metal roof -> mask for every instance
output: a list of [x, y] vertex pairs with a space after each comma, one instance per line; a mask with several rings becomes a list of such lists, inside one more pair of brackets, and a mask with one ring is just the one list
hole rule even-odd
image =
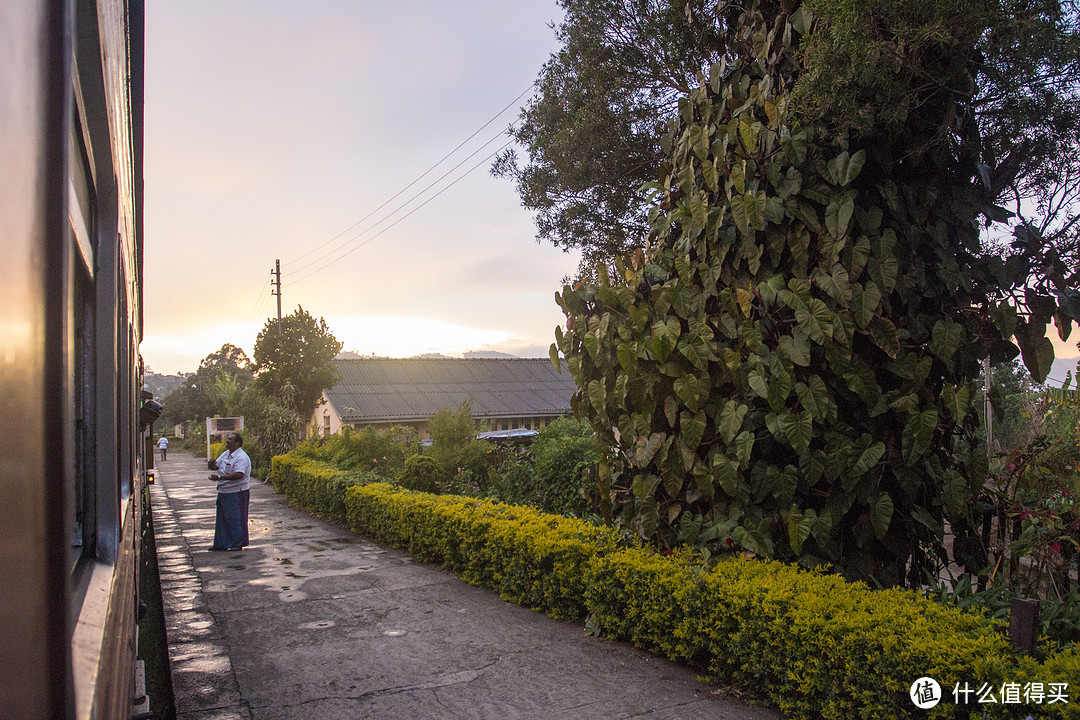
[[570, 414], [570, 398], [578, 389], [565, 365], [561, 374], [548, 359], [428, 358], [391, 359], [387, 358], [339, 358], [334, 361], [340, 381], [323, 393], [344, 423], [411, 422], [426, 420], [442, 409], [455, 409], [470, 400], [473, 418], [495, 418], [556, 416]]

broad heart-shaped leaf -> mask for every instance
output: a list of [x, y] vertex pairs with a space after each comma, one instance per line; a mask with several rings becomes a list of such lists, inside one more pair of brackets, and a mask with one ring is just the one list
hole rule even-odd
[[870, 501], [870, 520], [876, 536], [879, 540], [883, 539], [889, 527], [894, 510], [894, 504], [888, 493], [883, 492]]
[[561, 375], [562, 371], [562, 365], [560, 361], [559, 351], [556, 344], [552, 343], [549, 348], [549, 357], [553, 365]]
[[730, 444], [741, 429], [743, 421], [749, 409], [747, 405], [737, 403], [733, 400], [728, 400], [721, 411], [717, 423], [717, 429], [720, 434], [721, 438], [725, 444]]
[[883, 442], [879, 441], [873, 444], [865, 450], [863, 452], [853, 467], [854, 475], [861, 476], [870, 470], [881, 458], [884, 454], [886, 448]]
[[829, 203], [826, 209], [826, 229], [834, 239], [840, 239], [846, 234], [855, 206], [854, 201], [856, 194], [854, 190], [847, 190]]
[[786, 412], [780, 416], [779, 421], [786, 438], [793, 449], [800, 453], [808, 448], [812, 438], [812, 416], [808, 411], [796, 412]]
[[876, 314], [881, 300], [881, 293], [874, 281], [868, 281], [865, 287], [857, 283], [852, 285], [852, 300], [851, 309], [855, 322], [860, 329], [865, 329], [869, 324]]
[[745, 195], [739, 194], [731, 198], [730, 205], [732, 216], [738, 230], [745, 234], [749, 232], [750, 226], [747, 215], [747, 200]]
[[860, 172], [865, 161], [865, 151], [861, 149], [851, 156], [845, 150], [828, 162], [827, 167], [831, 182], [838, 185], [845, 186], [850, 185]]
[[796, 384], [795, 391], [803, 408], [811, 413], [812, 417], [820, 420], [826, 417], [829, 405], [828, 390], [823, 380], [815, 373], [809, 378], [805, 384], [801, 382]]
[[773, 372], [768, 383], [768, 394], [767, 399], [772, 409], [777, 412], [781, 411], [793, 388], [793, 380], [790, 374], [785, 371], [781, 367]]
[[591, 357], [595, 359], [599, 351], [600, 342], [597, 332], [591, 331], [585, 334], [583, 338], [583, 345]]
[[686, 446], [692, 450], [696, 450], [700, 444], [702, 438], [706, 427], [706, 416], [704, 410], [700, 410], [695, 413], [691, 413], [684, 411], [680, 414], [680, 428], [682, 439]]
[[738, 463], [730, 459], [721, 453], [717, 453], [712, 464], [714, 477], [716, 482], [725, 492], [730, 497], [735, 497], [738, 490]]
[[752, 194], [748, 194], [744, 196], [744, 204], [747, 224], [752, 228], [759, 230], [764, 229], [766, 222], [767, 195], [764, 190], [759, 190]]
[[818, 344], [824, 344], [827, 337], [832, 337], [833, 331], [833, 314], [820, 299], [813, 298], [808, 305], [800, 305], [795, 308], [795, 318], [801, 328], [811, 340]]
[[738, 435], [735, 440], [736, 455], [742, 468], [749, 467], [752, 450], [755, 443], [755, 436], [750, 430], [745, 430]]
[[640, 522], [639, 530], [639, 534], [643, 539], [648, 540], [652, 538], [655, 534], [659, 519], [659, 508], [658, 503], [655, 497], [647, 497], [641, 500], [638, 509], [638, 518]]
[[702, 388], [703, 383], [695, 376], [691, 374], [688, 374], [675, 380], [673, 384], [673, 388], [677, 397], [692, 411], [696, 412], [699, 408], [703, 399]]
[[759, 131], [761, 126], [758, 122], [751, 123], [747, 122], [745, 118], [739, 120], [739, 136], [747, 152], [751, 154], [756, 154]]
[[671, 352], [676, 346], [681, 330], [681, 326], [677, 318], [668, 318], [667, 321], [658, 320], [652, 325], [653, 343], [653, 349], [657, 362], [662, 364], [666, 361]]
[[701, 168], [703, 180], [705, 181], [706, 187], [711, 191], [716, 193], [719, 189], [719, 174], [714, 163], [708, 160], [702, 162]]
[[746, 160], [739, 160], [732, 163], [731, 167], [730, 178], [733, 189], [740, 195], [745, 194], [745, 176]]
[[970, 404], [970, 389], [966, 384], [956, 388], [950, 385], [946, 385], [942, 392], [942, 398], [946, 408], [948, 409], [951, 419], [958, 424], [962, 422], [965, 414]]
[[606, 396], [604, 387], [599, 380], [591, 380], [587, 386], [588, 394], [590, 402], [597, 413], [601, 416], [605, 414], [606, 402]]
[[1050, 371], [1054, 358], [1054, 351], [1052, 343], [1045, 333], [1045, 322], [1040, 323], [1033, 319], [1030, 323], [1021, 322], [1017, 329], [1016, 338], [1019, 344], [1023, 361], [1035, 382], [1042, 383]]
[[960, 325], [949, 320], [939, 320], [933, 325], [932, 334], [931, 350], [951, 368], [953, 364], [953, 357], [959, 345], [962, 334], [962, 329]]
[[654, 474], [643, 475], [645, 474], [639, 474], [633, 479], [631, 490], [636, 497], [643, 499], [653, 497], [654, 494], [662, 479]]
[[661, 433], [653, 433], [647, 438], [640, 436], [637, 438], [635, 451], [635, 459], [639, 468], [644, 468], [650, 463], [663, 443], [665, 435]]
[[799, 511], [796, 505], [787, 512], [787, 522], [788, 536], [792, 549], [796, 554], [800, 554], [803, 543], [810, 537], [812, 530], [817, 519], [817, 515], [814, 509], [807, 509], [804, 513]]
[[617, 357], [619, 364], [623, 371], [629, 374], [634, 373], [637, 368], [637, 355], [628, 343], [620, 343], [616, 350]]
[[911, 412], [904, 429], [902, 442], [904, 460], [909, 465], [915, 464], [929, 449], [939, 418], [936, 410], [932, 408], [919, 412]]
[[897, 328], [890, 320], [882, 316], [878, 316], [873, 319], [869, 326], [870, 335], [874, 340], [876, 344], [892, 358], [896, 358], [899, 352], [899, 340]]
[[807, 367], [810, 363], [810, 347], [809, 340], [806, 333], [795, 327], [791, 335], [785, 335], [780, 338], [778, 343], [781, 351], [795, 365], [802, 367]]

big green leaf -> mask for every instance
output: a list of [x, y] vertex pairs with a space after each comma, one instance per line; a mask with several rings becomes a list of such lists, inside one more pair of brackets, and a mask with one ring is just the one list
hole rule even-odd
[[677, 318], [670, 317], [666, 320], [657, 320], [652, 327], [653, 350], [658, 363], [664, 363], [676, 345], [681, 332], [681, 325]]
[[870, 520], [876, 536], [880, 540], [884, 538], [890, 524], [894, 511], [894, 503], [888, 493], [882, 492], [870, 502]]
[[809, 411], [785, 413], [780, 416], [780, 425], [791, 447], [800, 453], [808, 448], [813, 436], [812, 423], [812, 416]]
[[733, 400], [728, 400], [721, 411], [718, 419], [717, 428], [724, 443], [730, 444], [741, 429], [743, 421], [749, 409], [747, 405], [738, 403]]
[[801, 554], [802, 545], [810, 536], [817, 518], [816, 511], [811, 508], [801, 513], [796, 506], [792, 506], [787, 515], [788, 538], [793, 551], [797, 554]]
[[879, 440], [863, 451], [853, 467], [853, 471], [857, 477], [866, 473], [881, 459], [886, 449], [884, 444]]
[[807, 367], [810, 363], [810, 346], [808, 337], [805, 332], [795, 327], [791, 335], [785, 335], [780, 338], [778, 342], [779, 347], [792, 363], [801, 367]]
[[909, 414], [908, 421], [905, 426], [902, 439], [904, 460], [910, 465], [918, 461], [928, 450], [932, 441], [939, 417], [935, 409], [931, 408], [920, 412], [913, 412]]
[[821, 420], [825, 419], [829, 405], [828, 390], [823, 380], [815, 373], [804, 383], [796, 383], [795, 391], [803, 408], [811, 413], [813, 418]]
[[680, 414], [680, 428], [683, 442], [692, 450], [696, 449], [700, 444], [706, 428], [706, 416], [704, 410], [700, 410], [695, 413], [691, 413], [684, 411]]

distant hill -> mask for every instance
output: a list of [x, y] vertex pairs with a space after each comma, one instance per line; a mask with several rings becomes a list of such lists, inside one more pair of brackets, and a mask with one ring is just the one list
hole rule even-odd
[[463, 357], [467, 359], [497, 359], [501, 358], [508, 359], [514, 359], [518, 357], [517, 355], [494, 351], [468, 351], [463, 354]]
[[150, 371], [144, 372], [144, 387], [149, 391], [157, 398], [163, 398], [182, 385], [185, 379], [193, 373], [187, 373], [176, 375], [163, 375]]

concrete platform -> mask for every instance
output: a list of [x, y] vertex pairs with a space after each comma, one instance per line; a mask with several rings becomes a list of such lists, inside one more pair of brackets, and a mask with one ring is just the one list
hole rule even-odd
[[381, 546], [294, 509], [267, 484], [253, 482], [250, 513], [251, 546], [240, 552], [211, 552], [216, 485], [207, 479], [206, 463], [178, 451], [157, 465], [157, 480], [151, 491], [176, 706], [179, 720], [327, 720], [363, 718], [606, 719], [610, 718], [776, 720], [780, 713], [720, 698], [690, 670], [616, 642], [586, 637], [581, 624], [560, 622], [502, 601], [493, 592], [467, 584], [439, 568], [415, 563], [404, 553]]

